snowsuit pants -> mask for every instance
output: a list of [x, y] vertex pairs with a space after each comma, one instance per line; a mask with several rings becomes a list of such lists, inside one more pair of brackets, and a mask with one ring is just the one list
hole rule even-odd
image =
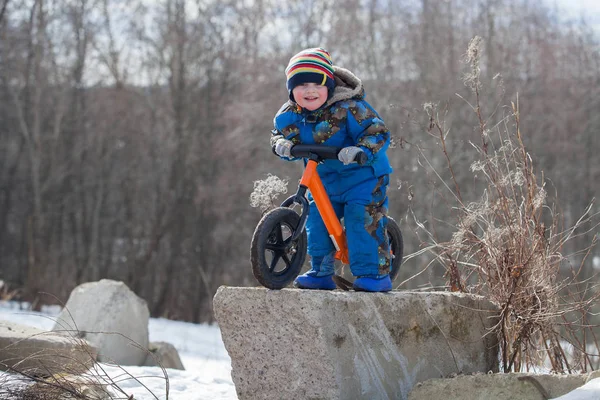
[[[380, 277], [389, 273], [391, 262], [389, 243], [386, 233], [388, 200], [386, 192], [389, 181], [389, 175], [378, 177], [368, 176], [359, 182], [354, 181], [352, 185], [339, 184], [336, 179], [322, 180], [337, 216], [343, 219], [349, 252], [350, 268], [353, 275], [358, 276]], [[335, 249], [313, 199], [309, 193], [310, 210], [306, 227], [308, 239], [308, 253], [311, 257], [311, 270], [309, 274], [315, 276], [326, 276], [334, 273], [334, 259]]]

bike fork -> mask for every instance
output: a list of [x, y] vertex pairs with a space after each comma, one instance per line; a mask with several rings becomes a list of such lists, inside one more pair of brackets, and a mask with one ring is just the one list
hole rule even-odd
[[281, 207], [290, 207], [293, 203], [300, 204], [302, 208], [302, 212], [298, 225], [292, 235], [291, 241], [295, 241], [301, 234], [305, 228], [306, 222], [309, 212], [309, 205], [308, 201], [306, 197], [306, 193], [307, 187], [301, 184], [298, 189], [296, 194], [292, 196], [287, 198], [281, 205]]

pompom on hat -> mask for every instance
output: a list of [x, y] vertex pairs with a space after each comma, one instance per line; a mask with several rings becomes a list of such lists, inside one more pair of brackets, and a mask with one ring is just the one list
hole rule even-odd
[[331, 96], [335, 87], [334, 73], [333, 64], [329, 52], [322, 48], [309, 48], [302, 51], [295, 55], [291, 58], [285, 71], [287, 79], [287, 87], [289, 94], [289, 98], [294, 101], [292, 90], [297, 86], [304, 83], [314, 83], [328, 87], [328, 95]]

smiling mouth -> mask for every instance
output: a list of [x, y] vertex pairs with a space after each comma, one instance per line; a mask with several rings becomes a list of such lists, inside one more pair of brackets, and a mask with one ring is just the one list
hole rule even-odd
[[319, 98], [317, 97], [305, 97], [305, 100], [310, 101], [316, 100]]

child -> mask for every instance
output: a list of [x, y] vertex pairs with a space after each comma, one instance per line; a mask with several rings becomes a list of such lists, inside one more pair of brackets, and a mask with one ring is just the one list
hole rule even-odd
[[[353, 286], [356, 291], [385, 292], [393, 289], [389, 274], [391, 262], [388, 240], [385, 233], [388, 201], [386, 191], [392, 170], [386, 154], [390, 139], [390, 133], [377, 113], [364, 99], [364, 92], [361, 80], [348, 70], [333, 65], [330, 54], [323, 48], [311, 48], [302, 51], [291, 58], [285, 71], [289, 98], [275, 116], [273, 135], [270, 142], [274, 153], [287, 160], [294, 160], [289, 149], [296, 144], [320, 144], [342, 148], [337, 160], [328, 160], [318, 165], [317, 169], [338, 217], [343, 217], [349, 251], [350, 269], [356, 279]], [[297, 288], [331, 290], [337, 288], [333, 280], [335, 249], [314, 202], [309, 193], [310, 210], [306, 226], [308, 241], [308, 253], [311, 257], [311, 271], [296, 278], [294, 284]], [[360, 151], [367, 155], [367, 163], [361, 166], [353, 161]]]

